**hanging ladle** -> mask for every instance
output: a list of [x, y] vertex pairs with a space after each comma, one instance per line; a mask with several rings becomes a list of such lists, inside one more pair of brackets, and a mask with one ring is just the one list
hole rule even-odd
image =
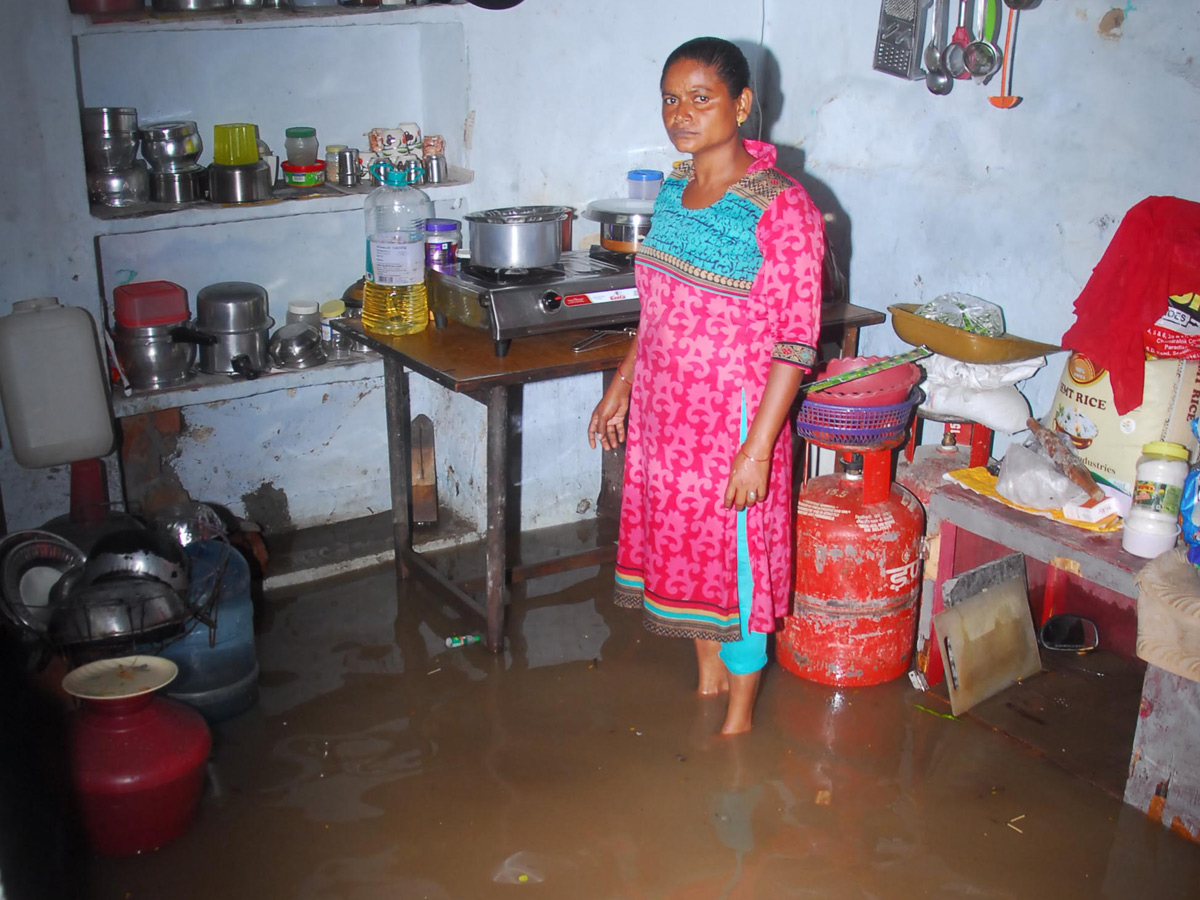
[[[1009, 7], [1006, 28], [1001, 77], [1001, 92], [999, 96], [989, 96], [989, 101], [994, 107], [1002, 109], [1009, 109], [1020, 103], [1022, 98], [1009, 94], [1009, 68], [1011, 56], [1011, 42], [1015, 13], [1019, 7], [1009, 0], [1005, 0], [1005, 4]], [[1014, 0], [1019, 4], [1023, 0]]]
[[978, 82], [986, 84], [1001, 65], [1001, 50], [992, 42], [991, 33], [995, 16], [995, 0], [976, 0], [975, 31], [976, 39], [969, 44], [963, 52], [963, 62], [970, 75]]
[[942, 55], [943, 68], [955, 79], [966, 79], [971, 77], [964, 60], [965, 50], [972, 40], [966, 26], [967, 0], [959, 0], [958, 23], [950, 42], [945, 48]]
[[953, 81], [943, 66], [944, 47], [942, 43], [945, 29], [949, 0], [935, 0], [934, 15], [934, 31], [932, 39], [925, 52], [926, 76], [926, 85], [929, 91], [936, 95], [946, 95], [953, 89]]

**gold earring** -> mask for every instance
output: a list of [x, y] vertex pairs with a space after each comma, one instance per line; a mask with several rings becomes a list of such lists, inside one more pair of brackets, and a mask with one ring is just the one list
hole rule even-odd
[[738, 126], [739, 126], [743, 125], [745, 121], [745, 117], [739, 115], [737, 118], [737, 122]]

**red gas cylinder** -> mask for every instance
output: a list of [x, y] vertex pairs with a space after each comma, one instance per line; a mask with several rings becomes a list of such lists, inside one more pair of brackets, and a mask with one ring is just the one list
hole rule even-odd
[[837, 686], [864, 686], [878, 684], [902, 675], [909, 666], [914, 640], [917, 598], [919, 594], [924, 513], [914, 495], [890, 480], [890, 450], [867, 451], [854, 455], [845, 471], [810, 479], [800, 493], [797, 507], [795, 584], [792, 615], [785, 618], [783, 630], [777, 635], [776, 655], [783, 668], [810, 681]]
[[126, 856], [158, 848], [183, 834], [193, 822], [199, 804], [212, 737], [202, 715], [185, 705], [153, 694], [178, 672], [174, 663], [155, 657], [138, 656], [95, 662], [71, 671], [64, 680], [63, 688], [84, 701], [71, 721], [71, 758], [72, 776], [85, 834], [94, 851], [105, 856]]

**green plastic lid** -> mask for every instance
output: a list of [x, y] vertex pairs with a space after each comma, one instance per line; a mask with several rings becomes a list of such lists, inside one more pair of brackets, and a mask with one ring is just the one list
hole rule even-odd
[[314, 127], [306, 126], [296, 126], [285, 129], [285, 136], [288, 138], [308, 138], [315, 137], [316, 131]]

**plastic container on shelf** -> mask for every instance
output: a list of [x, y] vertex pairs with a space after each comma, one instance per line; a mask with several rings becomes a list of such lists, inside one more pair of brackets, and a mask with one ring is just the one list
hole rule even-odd
[[1176, 523], [1179, 515], [1183, 486], [1189, 469], [1189, 453], [1182, 444], [1164, 441], [1155, 441], [1144, 445], [1135, 470], [1135, 482], [1131, 509], [1165, 522]]
[[429, 318], [425, 282], [425, 222], [432, 217], [433, 205], [427, 194], [411, 185], [405, 173], [385, 162], [372, 165], [372, 174], [382, 183], [367, 196], [364, 206], [367, 253], [363, 300], [362, 322], [365, 330], [373, 334], [388, 336], [418, 333], [427, 327]]
[[226, 166], [252, 165], [260, 160], [260, 152], [256, 125], [249, 123], [226, 123], [214, 125], [214, 135], [213, 158], [216, 164]]
[[13, 455], [19, 464], [28, 468], [40, 468], [105, 456], [113, 448], [114, 436], [104, 369], [93, 318], [83, 308], [62, 306], [55, 297], [45, 297], [15, 302], [11, 313], [0, 318], [0, 395]]
[[1124, 520], [1122, 534], [1122, 548], [1132, 554], [1143, 558], [1152, 559], [1175, 548], [1181, 529], [1179, 524], [1166, 522], [1141, 512], [1135, 507]]
[[324, 161], [318, 161], [312, 164], [304, 165], [295, 164], [289, 161], [284, 161], [280, 167], [283, 173], [283, 181], [290, 186], [305, 187], [318, 186], [325, 182], [326, 165]]
[[142, 328], [183, 322], [190, 318], [186, 290], [178, 284], [162, 280], [156, 281], [126, 283], [113, 289], [113, 318], [116, 325], [131, 328]]
[[319, 308], [321, 322], [320, 329], [323, 342], [331, 342], [333, 335], [330, 323], [334, 319], [344, 316], [347, 308], [344, 300], [338, 298], [323, 302]]
[[425, 229], [425, 263], [427, 267], [438, 269], [448, 268], [456, 263], [458, 249], [461, 243], [461, 229], [459, 220], [440, 218], [431, 218], [426, 220]]
[[1146, 558], [1153, 558], [1173, 548], [1181, 531], [1179, 517], [1184, 482], [1187, 476], [1189, 456], [1185, 446], [1173, 442], [1158, 441], [1145, 444], [1136, 466], [1134, 493], [1129, 513], [1125, 518], [1122, 539], [1122, 547], [1132, 554]]
[[331, 183], [337, 183], [340, 172], [339, 154], [348, 148], [342, 144], [327, 144], [325, 148], [324, 158], [325, 162], [325, 177]]
[[319, 302], [312, 300], [294, 300], [289, 302], [285, 318], [286, 324], [304, 324], [309, 325], [319, 331], [321, 327], [321, 315]]
[[305, 167], [314, 165], [318, 160], [319, 143], [316, 136], [315, 128], [308, 126], [296, 126], [285, 129], [285, 148], [288, 164]]
[[627, 176], [628, 199], [655, 200], [663, 182], [664, 175], [662, 171], [649, 169], [636, 169], [628, 171]]

